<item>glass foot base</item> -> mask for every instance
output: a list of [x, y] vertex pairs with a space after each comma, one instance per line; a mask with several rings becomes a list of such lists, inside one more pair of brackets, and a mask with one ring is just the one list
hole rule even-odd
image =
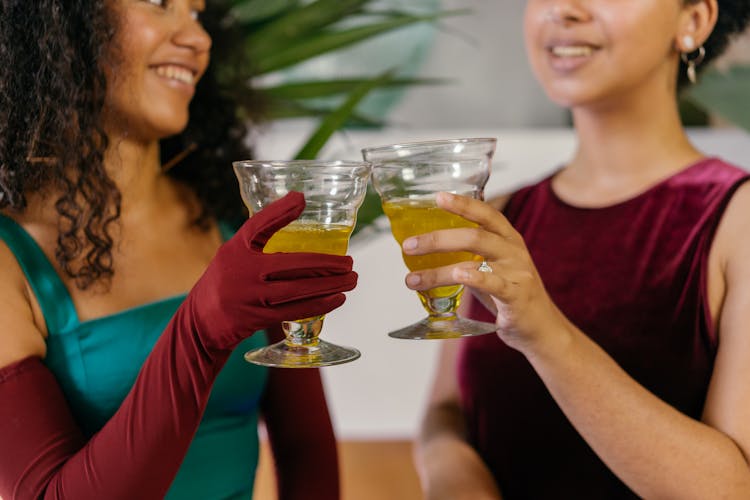
[[247, 352], [244, 356], [246, 361], [259, 365], [271, 367], [294, 368], [312, 368], [336, 365], [349, 362], [355, 360], [361, 356], [360, 352], [356, 349], [339, 346], [320, 340], [316, 345], [308, 346], [297, 346], [289, 345], [284, 341], [262, 348]]
[[496, 332], [498, 328], [495, 324], [478, 321], [464, 318], [456, 317], [455, 319], [441, 320], [435, 320], [425, 319], [401, 329], [394, 331], [388, 333], [391, 338], [420, 340], [425, 339], [447, 339], [482, 335]]

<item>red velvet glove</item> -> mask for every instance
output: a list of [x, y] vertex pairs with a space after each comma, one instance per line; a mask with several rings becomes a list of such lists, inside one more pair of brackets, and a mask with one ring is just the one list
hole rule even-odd
[[293, 192], [252, 217], [231, 240], [224, 245], [170, 322], [144, 363], [131, 391], [111, 419], [87, 443], [74, 421], [56, 380], [38, 358], [28, 358], [0, 370], [0, 495], [4, 500], [51, 499], [160, 499], [166, 493], [178, 469], [201, 419], [214, 380], [234, 347], [254, 331], [286, 320], [326, 313], [343, 303], [343, 292], [353, 288], [357, 280], [348, 257], [313, 254], [262, 254], [262, 247], [273, 232], [296, 218], [305, 206], [302, 196]]
[[326, 313], [340, 306], [344, 301], [343, 291], [352, 290], [356, 284], [356, 273], [352, 272], [352, 258], [333, 255], [297, 253], [263, 253], [264, 246], [275, 232], [300, 216], [304, 208], [304, 197], [299, 193], [290, 193], [249, 219], [232, 239], [224, 245], [187, 298], [193, 313], [196, 327], [205, 334], [207, 346], [220, 349], [232, 348], [253, 332], [287, 320], [299, 319]]

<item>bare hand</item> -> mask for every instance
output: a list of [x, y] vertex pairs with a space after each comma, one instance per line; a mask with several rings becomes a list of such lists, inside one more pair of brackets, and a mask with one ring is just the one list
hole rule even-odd
[[406, 278], [406, 285], [413, 290], [425, 290], [440, 286], [462, 284], [482, 293], [488, 294], [497, 310], [497, 322], [500, 338], [512, 347], [525, 352], [543, 340], [548, 333], [569, 327], [568, 321], [557, 308], [547, 293], [521, 236], [501, 213], [483, 201], [447, 193], [438, 193], [437, 198], [438, 207], [477, 223], [479, 227], [440, 230], [407, 239], [403, 244], [403, 252], [410, 255], [462, 251], [471, 252], [484, 257], [494, 272], [479, 272], [477, 261], [469, 261], [449, 266], [410, 273]]

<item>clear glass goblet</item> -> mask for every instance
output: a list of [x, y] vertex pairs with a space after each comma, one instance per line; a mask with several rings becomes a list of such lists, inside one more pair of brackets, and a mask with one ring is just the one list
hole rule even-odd
[[[446, 192], [483, 199], [484, 188], [489, 177], [496, 140], [491, 138], [471, 138], [408, 143], [362, 149], [363, 158], [372, 164], [372, 177], [374, 186], [381, 198], [383, 209], [390, 221], [391, 231], [400, 245], [409, 237], [442, 229], [469, 227], [476, 227], [475, 223], [437, 207], [435, 197], [438, 192]], [[441, 339], [480, 335], [495, 332], [497, 328], [494, 324], [459, 317], [456, 312], [464, 289], [463, 285], [450, 285], [417, 292], [422, 304], [428, 313], [428, 317], [404, 328], [389, 333], [390, 337], [402, 339]], [[414, 271], [445, 266], [469, 260], [482, 261], [481, 257], [468, 252], [435, 253], [421, 256], [408, 255], [401, 253], [409, 271]]]
[[[242, 198], [251, 215], [292, 191], [301, 192], [305, 198], [306, 206], [300, 217], [273, 235], [264, 248], [264, 253], [281, 252], [305, 252], [346, 255], [349, 238], [356, 222], [357, 212], [364, 199], [370, 172], [370, 164], [363, 162], [300, 160], [296, 161], [240, 161], [232, 163], [239, 182]], [[329, 366], [352, 361], [360, 357], [360, 352], [352, 348], [338, 346], [319, 339], [325, 315], [291, 320], [281, 324], [287, 338], [280, 342], [244, 354], [247, 361], [264, 366], [297, 368]]]

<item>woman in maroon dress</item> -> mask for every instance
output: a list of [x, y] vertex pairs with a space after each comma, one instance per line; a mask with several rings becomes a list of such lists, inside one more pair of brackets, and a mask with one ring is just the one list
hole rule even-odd
[[462, 307], [470, 317], [497, 322], [499, 334], [445, 342], [417, 448], [417, 464], [428, 499], [487, 498], [750, 498], [750, 216], [750, 188], [745, 171], [696, 150], [681, 127], [676, 98], [679, 88], [695, 79], [696, 70], [723, 50], [730, 36], [743, 30], [750, 14], [748, 1], [696, 0], [627, 0], [528, 0], [525, 24], [529, 58], [538, 78], [553, 100], [571, 109], [580, 144], [572, 159], [551, 176], [508, 197], [487, 203], [446, 194], [438, 196], [439, 206], [479, 223], [480, 228], [439, 231], [404, 241], [406, 254], [467, 250], [485, 257], [493, 272], [478, 272], [476, 262], [407, 274], [407, 285], [416, 290], [462, 282], [475, 292]]

